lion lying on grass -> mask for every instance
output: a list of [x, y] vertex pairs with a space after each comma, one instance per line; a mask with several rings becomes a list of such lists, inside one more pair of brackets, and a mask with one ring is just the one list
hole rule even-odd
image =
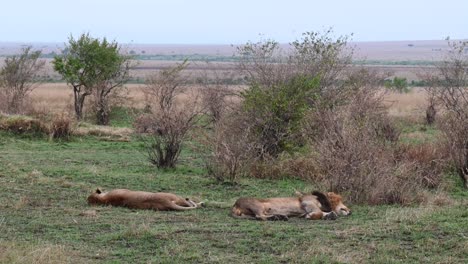
[[116, 189], [109, 192], [102, 192], [99, 188], [88, 197], [88, 204], [93, 205], [100, 204], [104, 205], [121, 206], [136, 209], [150, 209], [163, 211], [172, 210], [188, 210], [197, 208], [203, 205], [203, 203], [196, 203], [188, 198], [184, 199], [181, 197], [171, 193], [166, 193], [160, 192], [156, 193], [140, 191], [133, 191], [125, 189]]
[[335, 220], [338, 215], [350, 215], [351, 211], [342, 203], [342, 197], [335, 193], [329, 191], [326, 195], [315, 190], [312, 194], [307, 194], [299, 193], [298, 197], [274, 198], [265, 199], [249, 198], [239, 198], [235, 203], [232, 209], [232, 216], [236, 218], [242, 218], [262, 220], [288, 220], [288, 217], [303, 217], [314, 220], [318, 219]]

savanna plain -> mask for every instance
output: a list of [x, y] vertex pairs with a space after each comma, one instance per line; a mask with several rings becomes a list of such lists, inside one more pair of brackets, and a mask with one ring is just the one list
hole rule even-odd
[[[105, 128], [88, 123], [86, 119], [75, 128], [78, 132], [67, 141], [53, 141], [46, 137], [34, 135], [18, 135], [0, 130], [0, 263], [251, 263], [466, 263], [468, 259], [468, 194], [456, 173], [448, 169], [438, 189], [426, 191], [423, 203], [402, 205], [369, 205], [346, 202], [346, 193], [343, 194], [345, 204], [352, 209], [353, 215], [332, 221], [292, 218], [287, 221], [260, 221], [235, 219], [230, 216], [230, 210], [236, 199], [243, 196], [258, 197], [278, 197], [293, 196], [295, 191], [309, 192], [323, 187], [304, 180], [289, 178], [262, 179], [242, 176], [236, 183], [220, 182], [209, 176], [196, 142], [190, 140], [184, 145], [178, 166], [174, 169], [157, 169], [148, 161], [143, 144], [133, 133], [133, 123], [137, 112], [143, 108], [142, 84], [130, 84], [126, 86], [129, 99], [112, 110], [110, 126]], [[195, 210], [176, 212], [137, 210], [109, 206], [93, 207], [87, 204], [86, 197], [98, 187], [108, 190], [122, 188], [155, 192], [170, 192], [205, 202], [206, 206]], [[421, 88], [414, 88], [408, 93], [389, 92], [384, 96], [389, 115], [395, 120], [401, 132], [400, 140], [413, 145], [431, 143], [440, 133], [435, 127], [424, 124], [427, 92]], [[42, 83], [31, 95], [31, 103], [38, 113], [72, 112], [72, 91], [64, 82]], [[244, 89], [241, 85], [233, 89]]]

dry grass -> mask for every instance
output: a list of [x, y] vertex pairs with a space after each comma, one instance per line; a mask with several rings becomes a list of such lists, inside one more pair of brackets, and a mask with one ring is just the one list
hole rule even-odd
[[[33, 107], [39, 111], [58, 113], [65, 111], [72, 112], [73, 98], [72, 89], [64, 83], [45, 83], [32, 92], [31, 96]], [[426, 92], [421, 88], [413, 88], [410, 93], [402, 94], [393, 92], [389, 93], [385, 96], [385, 102], [389, 107], [389, 115], [397, 117], [416, 117], [421, 120], [424, 116], [427, 103], [427, 99]], [[130, 106], [138, 108], [144, 108], [144, 95], [141, 89], [145, 85], [141, 84], [128, 84], [129, 96], [126, 106]], [[244, 89], [245, 87], [237, 85], [233, 85], [231, 88], [237, 91]], [[177, 100], [185, 101], [188, 98], [181, 97]], [[201, 89], [204, 87], [193, 87], [197, 89]]]
[[0, 263], [24, 263], [37, 264], [72, 263], [80, 263], [79, 259], [76, 258], [65, 246], [61, 245], [27, 245], [15, 243], [0, 243]]
[[88, 135], [97, 136], [104, 140], [115, 141], [130, 141], [130, 137], [134, 132], [134, 130], [130, 128], [121, 128], [117, 127], [101, 126], [82, 123], [73, 133], [74, 135], [83, 136]]
[[[60, 113], [64, 111], [68, 112], [72, 112], [73, 104], [73, 92], [71, 88], [64, 83], [45, 83], [40, 86], [31, 93], [31, 96], [33, 107], [39, 111], [43, 111], [51, 113]], [[144, 98], [143, 94], [140, 88], [143, 85], [135, 84], [129, 84], [125, 86], [127, 86], [129, 91], [129, 99], [127, 102], [128, 106], [143, 106], [142, 102]]]
[[387, 94], [385, 98], [385, 102], [388, 107], [389, 105], [389, 115], [397, 117], [416, 117], [421, 120], [425, 116], [425, 112], [427, 104], [427, 95], [425, 90], [421, 88], [413, 88], [411, 92], [407, 93], [400, 93], [392, 92]]
[[[31, 93], [32, 105], [35, 110], [40, 113], [61, 113], [66, 112], [73, 113], [73, 93], [71, 88], [64, 83], [45, 83], [40, 86]], [[127, 84], [126, 86], [129, 92], [128, 97], [129, 97], [124, 106], [128, 107], [143, 108], [145, 105], [145, 96], [141, 89], [146, 85], [142, 84]], [[243, 86], [238, 85], [234, 85], [230, 87], [234, 91], [238, 91], [243, 89]], [[181, 96], [176, 99], [182, 102], [186, 102], [189, 98], [186, 96]], [[198, 86], [194, 86], [195, 90], [201, 89], [204, 87]]]

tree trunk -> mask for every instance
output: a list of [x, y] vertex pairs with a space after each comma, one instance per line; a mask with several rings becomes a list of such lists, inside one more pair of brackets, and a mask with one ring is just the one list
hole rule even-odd
[[81, 94], [77, 91], [75, 89], [74, 94], [74, 104], [76, 119], [79, 121], [81, 121], [83, 116], [83, 111], [84, 101], [87, 94]]
[[108, 109], [107, 103], [103, 97], [99, 97], [101, 98], [98, 98], [96, 113], [96, 121], [98, 125], [108, 125], [110, 120], [109, 116], [110, 112], [109, 107]]
[[463, 167], [459, 169], [459, 174], [463, 182], [465, 188], [468, 189], [468, 143], [465, 144], [464, 162]]
[[432, 125], [435, 121], [436, 117], [436, 110], [434, 105], [432, 104], [430, 104], [426, 110], [426, 121], [428, 125]]

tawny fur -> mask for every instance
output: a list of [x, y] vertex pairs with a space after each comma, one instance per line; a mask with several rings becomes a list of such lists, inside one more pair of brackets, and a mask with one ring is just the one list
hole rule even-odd
[[[314, 220], [319, 219], [336, 219], [337, 214], [344, 214], [345, 209], [347, 211], [346, 215], [350, 214], [350, 210], [345, 206], [343, 205], [341, 196], [334, 193], [328, 193], [326, 195], [316, 192], [313, 193], [317, 195], [309, 194], [302, 194], [297, 197], [273, 198], [266, 199], [250, 198], [239, 198], [235, 203], [230, 214], [236, 218], [243, 218], [263, 220], [286, 220], [290, 217], [303, 217]], [[322, 198], [328, 197], [331, 201], [326, 201], [327, 205], [325, 206], [320, 203], [319, 198], [324, 202]], [[330, 206], [332, 211], [330, 213]]]
[[107, 192], [103, 192], [99, 189], [98, 189], [90, 195], [87, 200], [90, 205], [94, 205], [98, 204], [103, 205], [121, 206], [136, 209], [150, 209], [163, 211], [172, 210], [190, 210], [198, 207], [203, 203], [196, 203], [190, 199], [186, 199], [171, 193], [166, 193], [160, 192], [156, 193], [140, 191], [133, 191], [125, 189], [117, 189]]

